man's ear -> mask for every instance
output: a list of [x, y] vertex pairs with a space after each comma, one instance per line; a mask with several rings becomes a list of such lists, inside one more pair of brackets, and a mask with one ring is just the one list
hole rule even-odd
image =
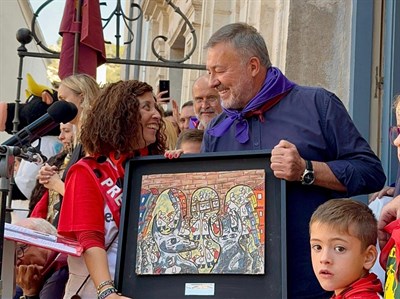
[[254, 56], [250, 58], [249, 65], [251, 73], [251, 74], [254, 78], [260, 71], [261, 65], [259, 58]]
[[370, 270], [373, 266], [374, 265], [377, 258], [378, 253], [375, 245], [369, 245], [365, 251], [364, 253], [365, 257], [364, 266], [365, 269]]

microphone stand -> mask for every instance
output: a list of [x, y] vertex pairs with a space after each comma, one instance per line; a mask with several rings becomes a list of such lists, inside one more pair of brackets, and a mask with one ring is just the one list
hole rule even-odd
[[12, 148], [8, 147], [4, 147], [6, 148], [0, 152], [0, 190], [1, 194], [0, 213], [0, 298], [2, 297], [3, 289], [3, 279], [2, 272], [3, 264], [4, 234], [4, 230], [6, 219], [6, 205], [7, 197], [10, 187], [10, 179], [12, 179], [14, 170], [14, 163], [15, 157]]

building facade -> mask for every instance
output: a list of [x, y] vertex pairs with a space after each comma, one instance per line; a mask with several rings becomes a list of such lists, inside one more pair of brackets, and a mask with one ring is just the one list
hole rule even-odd
[[[394, 59], [399, 47], [399, 6], [396, 0], [173, 0], [122, 0], [118, 1], [106, 1], [109, 7], [121, 2], [125, 14], [132, 19], [125, 24], [132, 27], [130, 34], [126, 29], [122, 35], [134, 42], [123, 47], [118, 63], [123, 64], [121, 79], [137, 79], [147, 81], [157, 90], [160, 79], [168, 79], [171, 83], [171, 95], [181, 104], [191, 99], [191, 87], [194, 80], [205, 71], [206, 53], [204, 46], [211, 34], [223, 25], [234, 22], [246, 22], [258, 29], [266, 41], [272, 63], [283, 71], [288, 78], [300, 84], [323, 87], [335, 93], [344, 103], [361, 133], [369, 142], [382, 161], [391, 183], [397, 173], [397, 160], [394, 149], [389, 146], [388, 127], [394, 123], [394, 115], [391, 107], [394, 97], [400, 90], [400, 63]], [[16, 29], [29, 26], [32, 16], [28, 0], [1, 1], [0, 10], [2, 26], [1, 60], [2, 64], [1, 75], [0, 99], [15, 99], [17, 81], [18, 61], [16, 50], [18, 43], [15, 39]], [[22, 73], [32, 72], [35, 78], [44, 83], [46, 61], [42, 58], [25, 57]], [[41, 52], [34, 42], [28, 45], [30, 51]], [[18, 18], [10, 15], [8, 11], [20, 11]], [[108, 62], [115, 63], [114, 57], [109, 57]]]
[[[391, 105], [396, 94], [400, 92], [399, 67], [394, 58], [398, 44], [396, 37], [399, 33], [399, 6], [396, 0], [274, 0], [180, 0], [172, 1], [188, 19], [195, 30], [197, 39], [195, 42], [190, 29], [179, 14], [164, 0], [143, 0], [138, 2], [142, 5], [145, 20], [141, 25], [141, 38], [134, 47], [141, 49], [141, 58], [147, 60], [158, 59], [151, 49], [152, 42], [157, 53], [167, 59], [182, 59], [187, 55], [193, 44], [197, 44], [195, 51], [185, 63], [200, 65], [204, 65], [206, 61], [206, 52], [204, 46], [211, 34], [223, 25], [234, 22], [246, 22], [258, 29], [266, 41], [272, 63], [283, 71], [288, 78], [300, 84], [323, 87], [333, 92], [343, 101], [360, 132], [370, 143], [373, 149], [381, 158], [388, 177], [388, 183], [393, 182], [396, 176], [397, 162], [394, 149], [389, 146], [388, 127], [395, 122]], [[157, 89], [159, 79], [169, 79], [171, 83], [171, 94], [181, 105], [191, 98], [191, 88], [193, 81], [204, 71], [189, 69], [157, 68], [146, 67], [137, 72], [140, 79], [147, 81]], [[156, 37], [161, 35], [167, 37], [166, 41]]]

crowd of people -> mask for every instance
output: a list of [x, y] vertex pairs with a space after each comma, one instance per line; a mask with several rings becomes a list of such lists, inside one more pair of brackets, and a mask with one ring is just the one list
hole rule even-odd
[[[254, 27], [244, 23], [235, 23], [224, 26], [213, 34], [206, 45], [207, 55], [207, 74], [201, 74], [194, 82], [192, 88], [192, 100], [184, 103], [178, 112], [176, 101], [172, 100], [174, 112], [166, 113], [161, 108], [161, 93], [156, 95], [151, 86], [144, 82], [129, 80], [107, 84], [101, 91], [93, 78], [83, 74], [77, 74], [63, 79], [58, 89], [58, 99], [76, 104], [79, 115], [69, 123], [60, 125], [63, 150], [52, 157], [37, 173], [37, 183], [30, 197], [30, 219], [44, 218], [57, 229], [58, 234], [78, 241], [83, 248], [83, 255], [79, 257], [68, 256], [66, 261], [26, 244], [17, 244], [17, 261], [16, 281], [19, 287], [16, 297], [33, 298], [125, 298], [114, 285], [121, 203], [117, 200], [123, 192], [124, 163], [134, 156], [163, 155], [168, 158], [179, 158], [181, 154], [271, 149], [271, 168], [275, 177], [286, 181], [287, 273], [288, 298], [383, 298], [385, 288], [385, 298], [398, 298], [400, 291], [393, 282], [398, 280], [399, 247], [400, 196], [394, 193], [395, 198], [385, 205], [377, 219], [366, 204], [349, 199], [353, 196], [381, 191], [378, 197], [394, 190], [384, 188], [386, 178], [379, 159], [358, 131], [341, 101], [332, 93], [322, 88], [301, 86], [291, 81], [276, 67], [272, 66], [264, 39]], [[385, 287], [371, 269], [379, 258], [383, 269], [394, 269], [392, 279], [387, 279]], [[397, 125], [391, 129], [392, 143], [400, 150], [400, 105], [396, 102]], [[32, 219], [19, 223], [40, 230], [45, 226]], [[57, 291], [49, 291], [51, 278], [57, 278]], [[29, 259], [29, 254], [40, 256], [41, 260]], [[379, 256], [377, 249], [378, 236], [382, 252]], [[55, 229], [44, 231], [55, 234]]]

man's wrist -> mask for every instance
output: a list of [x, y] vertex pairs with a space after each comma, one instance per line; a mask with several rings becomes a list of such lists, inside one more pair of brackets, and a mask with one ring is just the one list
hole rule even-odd
[[311, 161], [309, 160], [304, 160], [306, 165], [304, 172], [301, 178], [301, 183], [304, 185], [311, 185], [314, 183], [315, 179], [313, 166]]
[[40, 299], [39, 295], [24, 295], [19, 298], [20, 299]]

